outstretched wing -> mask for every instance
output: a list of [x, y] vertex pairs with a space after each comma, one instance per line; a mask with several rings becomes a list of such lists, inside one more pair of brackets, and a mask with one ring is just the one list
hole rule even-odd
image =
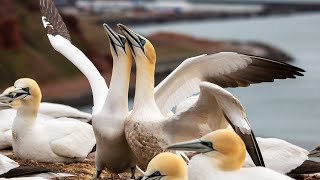
[[245, 87], [256, 83], [267, 82], [271, 82], [277, 79], [295, 78], [297, 76], [303, 76], [304, 70], [294, 66], [281, 62], [260, 57], [253, 56], [235, 53], [233, 52], [223, 52], [209, 55], [203, 55], [187, 59], [162, 81], [155, 89], [155, 99], [158, 106], [162, 113], [165, 114], [185, 99], [199, 92], [199, 86], [200, 82], [205, 81], [216, 84], [224, 88], [231, 87]]
[[68, 30], [64, 22], [55, 5], [52, 0], [40, 0], [40, 11], [42, 15], [42, 19], [44, 24], [44, 26], [46, 29], [47, 34], [55, 35], [59, 35], [63, 37], [71, 42], [71, 38], [69, 34]]
[[236, 132], [245, 142], [248, 152], [256, 165], [264, 166], [263, 159], [258, 145], [253, 134], [252, 130], [249, 125], [245, 111], [239, 100], [235, 98], [232, 94], [217, 85], [207, 82], [202, 82], [200, 85], [200, 95], [197, 101], [186, 110], [171, 117], [166, 121], [164, 123], [164, 129], [171, 137], [171, 143], [174, 143], [199, 138], [208, 133], [218, 129], [225, 128], [230, 124]]
[[108, 91], [108, 87], [104, 79], [101, 75], [97, 69], [89, 59], [76, 47], [71, 43], [71, 39], [68, 30], [52, 0], [40, 0], [40, 8], [42, 15], [42, 21], [47, 33], [48, 38], [53, 48], [64, 56], [70, 61], [86, 76], [89, 81], [92, 90], [93, 96], [94, 107], [93, 108], [93, 113], [98, 112], [103, 107]]

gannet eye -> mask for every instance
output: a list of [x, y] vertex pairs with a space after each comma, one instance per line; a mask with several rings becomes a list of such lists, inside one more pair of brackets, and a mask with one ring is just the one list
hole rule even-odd
[[120, 39], [123, 45], [124, 44], [126, 43], [126, 38], [124, 38], [120, 36]]
[[206, 146], [209, 147], [213, 148], [213, 143], [212, 142], [208, 142], [202, 141], [201, 143]]
[[29, 90], [29, 87], [25, 87], [27, 88], [23, 88], [21, 89], [27, 92], [29, 92], [30, 88]]
[[146, 42], [147, 41], [141, 38], [139, 38], [142, 46], [144, 46]]
[[163, 175], [158, 171], [157, 171], [155, 172], [149, 176], [149, 178], [154, 177], [158, 177]]

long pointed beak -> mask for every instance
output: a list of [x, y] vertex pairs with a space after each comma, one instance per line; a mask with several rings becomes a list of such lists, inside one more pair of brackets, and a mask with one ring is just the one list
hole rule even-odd
[[144, 53], [144, 45], [146, 42], [142, 36], [136, 33], [127, 27], [122, 24], [118, 24], [119, 29], [123, 32], [125, 36], [128, 40], [133, 53], [135, 54], [133, 46], [140, 48]]
[[199, 140], [192, 140], [194, 141], [190, 141], [179, 143], [173, 144], [166, 148], [169, 150], [174, 150], [189, 151], [193, 151], [201, 153], [205, 153], [207, 152], [214, 151], [213, 147], [211, 142], [206, 142]]
[[118, 56], [118, 52], [116, 46], [121, 47], [125, 52], [125, 47], [126, 39], [125, 37], [113, 31], [108, 25], [104, 23], [103, 26], [105, 30], [106, 31], [109, 38], [110, 43], [112, 47]]
[[27, 96], [31, 94], [27, 91], [21, 88], [15, 88], [14, 90], [9, 92], [10, 93], [2, 94], [0, 96], [0, 103], [6, 103], [4, 104], [11, 103], [13, 101], [22, 99]]
[[8, 104], [2, 103], [1, 103], [0, 104], [0, 110], [9, 109], [13, 108]]

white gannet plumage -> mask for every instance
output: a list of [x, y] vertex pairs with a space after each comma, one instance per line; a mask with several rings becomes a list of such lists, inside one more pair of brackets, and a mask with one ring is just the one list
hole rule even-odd
[[132, 59], [131, 53], [124, 37], [116, 33], [105, 24], [104, 26], [109, 38], [110, 48], [113, 58], [113, 67], [109, 93], [104, 79], [89, 59], [76, 47], [71, 43], [70, 36], [67, 29], [52, 0], [40, 0], [40, 4], [43, 23], [46, 29], [48, 37], [52, 46], [74, 64], [88, 79], [93, 93], [94, 105], [92, 117], [92, 122], [97, 142], [96, 163], [97, 172], [95, 176], [99, 176], [101, 172], [105, 167], [109, 170], [115, 173], [120, 173], [129, 168], [135, 168], [135, 159], [126, 140], [124, 132], [124, 122], [125, 118], [128, 114], [128, 94], [129, 82]]
[[47, 33], [48, 38], [53, 48], [64, 56], [74, 64], [82, 73], [86, 75], [87, 79], [88, 79], [92, 90], [93, 96], [94, 107], [93, 108], [93, 114], [100, 111], [104, 104], [104, 102], [108, 92], [108, 88], [106, 82], [97, 69], [89, 59], [76, 47], [71, 43], [71, 38], [67, 29], [67, 28], [62, 19], [52, 0], [40, 0], [40, 9], [42, 16], [42, 21]]
[[[229, 124], [234, 128], [237, 133], [241, 135], [245, 142], [249, 153], [254, 159], [255, 164], [259, 165], [263, 165], [263, 161], [252, 131], [249, 125], [244, 109], [238, 100], [229, 92], [218, 86], [227, 87], [247, 86], [254, 83], [269, 81], [276, 79], [295, 78], [295, 76], [301, 76], [302, 69], [283, 63], [267, 59], [234, 53], [221, 53], [199, 56], [187, 59], [163, 81], [154, 89], [154, 72], [156, 60], [156, 56], [154, 48], [147, 39], [131, 30], [123, 25], [118, 25], [130, 43], [133, 56], [136, 62], [136, 89], [133, 109], [126, 121], [125, 126], [126, 135], [129, 144], [137, 157], [139, 167], [145, 169], [148, 162], [157, 154], [163, 151], [164, 147], [171, 143], [200, 137], [205, 134], [214, 130], [222, 128], [226, 128]], [[180, 101], [200, 91], [200, 96], [198, 101], [185, 111], [174, 115], [168, 118], [162, 116]], [[205, 82], [206, 80], [214, 83]]]
[[14, 85], [15, 89], [9, 93], [9, 96], [0, 96], [0, 102], [7, 103], [17, 100], [21, 100], [21, 106], [18, 108], [17, 113], [12, 125], [12, 143], [13, 151], [16, 157], [22, 159], [30, 159], [45, 162], [75, 162], [84, 160], [91, 151], [95, 144], [95, 140], [92, 126], [86, 123], [74, 119], [68, 118], [49, 119], [41, 122], [37, 122], [38, 109], [42, 97], [40, 88], [34, 80], [27, 78], [23, 78], [16, 81]]
[[[42, 122], [44, 120], [56, 118], [71, 118], [79, 120], [83, 122], [90, 122], [91, 120], [91, 114], [79, 111], [78, 109], [66, 105], [46, 102], [41, 102], [39, 108], [37, 119], [38, 122]], [[10, 105], [6, 104], [6, 106], [10, 107], [12, 109], [6, 109], [0, 110], [0, 116], [1, 120], [0, 123], [0, 149], [3, 149], [12, 147], [12, 134], [11, 129], [12, 127], [12, 123], [16, 115], [17, 110], [16, 109], [20, 107], [21, 103], [18, 99], [17, 101], [12, 102]], [[12, 87], [7, 88], [0, 96], [4, 96], [9, 94], [14, 89], [13, 85]]]
[[[285, 141], [281, 139], [273, 138], [266, 138], [256, 137], [257, 142], [261, 151], [266, 167], [277, 171], [283, 174], [288, 173], [295, 169], [304, 163], [308, 158], [308, 152], [307, 150], [295, 145]], [[179, 104], [176, 108], [176, 113], [185, 111], [191, 107], [198, 100], [199, 96], [193, 96], [188, 98]], [[249, 155], [247, 154], [246, 160], [243, 167], [254, 167], [255, 165]], [[227, 129], [233, 129], [230, 125]]]
[[246, 157], [246, 150], [245, 145], [241, 138], [234, 132], [230, 130], [225, 129], [221, 129], [210, 133], [204, 136], [198, 140], [196, 140], [174, 144], [169, 146], [168, 149], [177, 150], [194, 151], [202, 154], [195, 155], [191, 160], [188, 167], [188, 176], [190, 180], [201, 180], [224, 179], [234, 179], [241, 180], [254, 179], [269, 180], [273, 179], [278, 180], [292, 180], [292, 178], [267, 168], [262, 167], [258, 167], [242, 168]]

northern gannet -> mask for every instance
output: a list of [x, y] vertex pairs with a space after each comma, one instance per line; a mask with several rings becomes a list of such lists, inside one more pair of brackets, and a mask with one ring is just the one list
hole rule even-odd
[[[166, 145], [176, 142], [198, 138], [207, 133], [217, 129], [225, 128], [230, 124], [239, 135], [244, 139], [249, 153], [253, 159], [256, 165], [264, 165], [262, 157], [252, 131], [247, 120], [246, 113], [238, 100], [231, 94], [221, 87], [228, 87], [247, 86], [251, 84], [269, 81], [273, 81], [277, 79], [295, 78], [295, 76], [302, 76], [303, 70], [288, 64], [258, 57], [227, 52], [208, 55], [203, 55], [192, 58], [186, 60], [178, 67], [164, 80], [154, 89], [154, 73], [156, 60], [156, 56], [154, 48], [150, 42], [144, 37], [134, 32], [120, 23], [119, 27], [129, 41], [133, 56], [136, 62], [136, 88], [133, 109], [125, 123], [125, 131], [128, 143], [134, 152], [138, 160], [139, 167], [145, 169], [151, 158], [163, 151]], [[200, 96], [197, 102], [188, 109], [168, 118], [163, 116], [177, 104], [176, 103], [200, 91]]]
[[204, 136], [200, 139], [191, 141], [174, 144], [168, 147], [169, 150], [175, 150], [194, 151], [202, 154], [195, 155], [191, 160], [188, 167], [188, 176], [190, 180], [201, 180], [224, 179], [230, 179], [245, 180], [249, 179], [270, 180], [292, 180], [292, 178], [267, 168], [261, 167], [242, 168], [246, 157], [246, 147], [244, 143], [240, 137], [234, 132], [230, 130], [225, 129], [221, 129], [210, 133]]
[[142, 180], [160, 179], [167, 180], [188, 180], [188, 173], [187, 171], [188, 167], [186, 163], [181, 157], [169, 152], [163, 152], [154, 157], [149, 163], [146, 171]]
[[134, 156], [126, 140], [124, 132], [124, 121], [128, 114], [128, 92], [132, 58], [131, 52], [125, 37], [115, 32], [105, 24], [103, 24], [109, 38], [110, 48], [113, 58], [113, 67], [111, 81], [109, 90], [103, 77], [89, 59], [76, 47], [71, 43], [70, 36], [67, 29], [52, 0], [40, 0], [40, 7], [42, 15], [43, 24], [46, 29], [48, 38], [54, 49], [63, 55], [75, 65], [87, 78], [90, 84], [92, 90], [94, 102], [92, 117], [92, 122], [97, 142], [96, 158], [97, 178], [105, 167], [113, 173], [120, 173], [130, 168], [133, 176], [136, 164]]
[[17, 113], [12, 125], [12, 143], [13, 151], [16, 157], [22, 159], [30, 159], [45, 162], [75, 162], [84, 160], [91, 151], [95, 144], [94, 132], [91, 125], [80, 121], [69, 118], [52, 119], [40, 122], [37, 122], [37, 117], [39, 105], [42, 97], [40, 88], [34, 80], [27, 78], [23, 78], [16, 81], [14, 84], [15, 89], [8, 94], [10, 95], [0, 96], [0, 102], [6, 103], [17, 100], [21, 100], [21, 106], [18, 108]]
[[65, 173], [58, 173], [53, 170], [47, 169], [49, 168], [37, 167], [21, 166], [16, 162], [4, 155], [0, 154], [0, 179], [6, 178], [25, 179], [33, 179], [31, 178], [38, 179], [45, 179], [61, 177], [68, 177], [73, 176], [73, 175]]
[[[305, 169], [304, 166], [308, 159], [308, 152], [307, 150], [295, 145], [281, 139], [273, 138], [266, 138], [256, 137], [257, 142], [260, 148], [262, 155], [264, 158], [265, 166], [278, 172], [285, 174], [289, 173], [296, 168], [296, 173], [303, 172], [298, 169]], [[179, 104], [176, 108], [176, 113], [185, 111], [191, 107], [198, 100], [199, 96], [192, 96]], [[250, 157], [251, 156], [247, 156], [244, 167], [253, 167], [255, 166]], [[229, 125], [227, 129], [233, 129]], [[310, 169], [309, 174], [313, 171]], [[307, 171], [303, 170], [305, 174], [305, 172]]]
[[[38, 122], [49, 119], [58, 118], [71, 118], [85, 122], [87, 122], [91, 121], [91, 114], [79, 111], [79, 110], [70, 106], [59, 104], [53, 103], [44, 102], [40, 103], [37, 119]], [[17, 109], [21, 106], [21, 102], [20, 100], [16, 100], [8, 105], [8, 104], [3, 105], [12, 109], [4, 109], [0, 110], [0, 119], [1, 117], [0, 126], [0, 149], [3, 149], [12, 147], [12, 133], [11, 129], [12, 127], [12, 123], [16, 115]], [[7, 88], [0, 96], [4, 96], [9, 95], [10, 92], [14, 90], [14, 86]]]
[[[88, 122], [91, 121], [92, 116], [89, 113], [83, 112], [73, 107], [67, 105], [55, 103], [45, 102], [41, 102], [39, 108], [39, 113], [45, 115], [50, 116], [54, 118], [58, 118], [65, 117], [77, 119], [84, 122]], [[8, 107], [15, 109], [19, 108], [20, 104], [21, 104], [20, 101], [16, 101]], [[1, 95], [3, 95], [7, 94], [15, 88], [13, 86], [4, 90]]]

